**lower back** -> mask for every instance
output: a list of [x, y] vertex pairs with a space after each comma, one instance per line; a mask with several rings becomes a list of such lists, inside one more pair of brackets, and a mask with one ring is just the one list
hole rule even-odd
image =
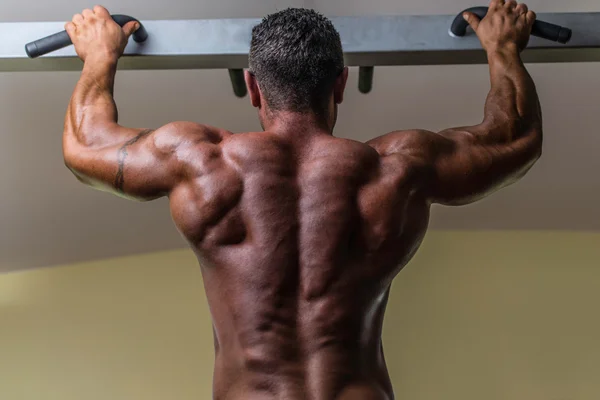
[[290, 352], [291, 343], [284, 348], [280, 349], [249, 349], [230, 350], [222, 348], [216, 352], [214, 380], [215, 399], [274, 399], [305, 400], [309, 399], [330, 400], [338, 399], [357, 400], [373, 399], [380, 400], [392, 399], [393, 395], [381, 348], [357, 348], [353, 345], [333, 344], [312, 354], [302, 354], [301, 345], [295, 345], [300, 358], [296, 360], [286, 360], [281, 354]]

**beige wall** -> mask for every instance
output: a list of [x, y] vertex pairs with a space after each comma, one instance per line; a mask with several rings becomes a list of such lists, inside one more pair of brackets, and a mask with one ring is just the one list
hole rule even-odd
[[[395, 283], [386, 321], [384, 337], [388, 361], [398, 398], [412, 400], [597, 400], [600, 396], [600, 234], [497, 232], [431, 232], [413, 263], [400, 274]], [[210, 398], [212, 351], [211, 328], [199, 270], [190, 251], [177, 251], [4, 275], [0, 275], [0, 399], [5, 400], [193, 400]]]

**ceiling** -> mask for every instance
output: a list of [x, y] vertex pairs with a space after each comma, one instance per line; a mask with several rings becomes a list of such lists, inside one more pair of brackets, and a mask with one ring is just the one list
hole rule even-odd
[[[171, 222], [166, 202], [134, 203], [80, 185], [64, 166], [61, 150], [62, 123], [67, 104], [79, 73], [0, 73], [0, 185], [0, 272], [181, 247], [185, 245]], [[459, 208], [435, 207], [431, 227], [447, 229], [519, 229], [600, 230], [600, 156], [600, 64], [531, 65], [530, 70], [537, 84], [544, 112], [545, 144], [543, 157], [527, 177], [517, 184], [477, 204]], [[364, 96], [356, 89], [357, 71], [353, 70], [347, 99], [340, 111], [337, 136], [363, 140], [401, 128], [421, 128], [436, 130], [479, 122], [489, 85], [487, 66], [447, 66], [443, 67], [395, 67], [377, 68], [373, 93]], [[156, 127], [174, 120], [189, 120], [222, 127], [237, 132], [259, 129], [256, 116], [247, 99], [233, 97], [226, 71], [125, 71], [118, 74], [116, 96], [123, 125]], [[173, 19], [258, 17], [291, 6], [313, 7], [328, 15], [400, 14], [452, 14], [473, 5], [472, 0], [445, 2], [430, 0], [393, 1], [389, 0], [251, 0], [189, 1], [107, 0], [103, 3], [110, 11], [133, 15], [140, 19]], [[94, 4], [83, 0], [49, 0], [33, 2], [3, 0], [0, 22], [35, 21], [61, 21]], [[529, 7], [540, 12], [600, 11], [598, 0], [532, 0]]]

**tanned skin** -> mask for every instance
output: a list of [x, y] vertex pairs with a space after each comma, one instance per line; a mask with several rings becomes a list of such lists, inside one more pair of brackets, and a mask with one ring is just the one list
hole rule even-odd
[[67, 165], [81, 181], [119, 195], [143, 201], [168, 196], [174, 221], [199, 258], [213, 321], [215, 344], [214, 399], [279, 399], [348, 400], [393, 399], [393, 393], [382, 350], [382, 323], [392, 280], [416, 252], [427, 230], [431, 203], [458, 205], [471, 203], [522, 178], [542, 154], [542, 118], [535, 87], [519, 56], [527, 44], [535, 16], [524, 4], [493, 0], [487, 17], [481, 22], [473, 15], [466, 16], [489, 56], [491, 87], [482, 124], [435, 133], [419, 130], [393, 132], [364, 143], [337, 138], [332, 134], [347, 79], [347, 70], [339, 76], [325, 115], [271, 112], [253, 75], [246, 73], [251, 100], [258, 109], [264, 132], [237, 134], [190, 122], [175, 122], [155, 130], [126, 128], [118, 125], [113, 90], [117, 62], [136, 27], [133, 22], [120, 29], [102, 6], [85, 11], [66, 26], [84, 66], [67, 112], [64, 134], [64, 156]]

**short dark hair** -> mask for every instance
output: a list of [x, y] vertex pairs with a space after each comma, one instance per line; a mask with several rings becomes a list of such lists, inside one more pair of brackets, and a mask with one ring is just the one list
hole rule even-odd
[[270, 108], [276, 111], [291, 111], [298, 112], [321, 111], [325, 106], [337, 78], [344, 68], [344, 59], [340, 35], [330, 20], [314, 10], [295, 8], [290, 8], [265, 17], [260, 24], [253, 28], [251, 48], [249, 58], [250, 70], [255, 76]]

